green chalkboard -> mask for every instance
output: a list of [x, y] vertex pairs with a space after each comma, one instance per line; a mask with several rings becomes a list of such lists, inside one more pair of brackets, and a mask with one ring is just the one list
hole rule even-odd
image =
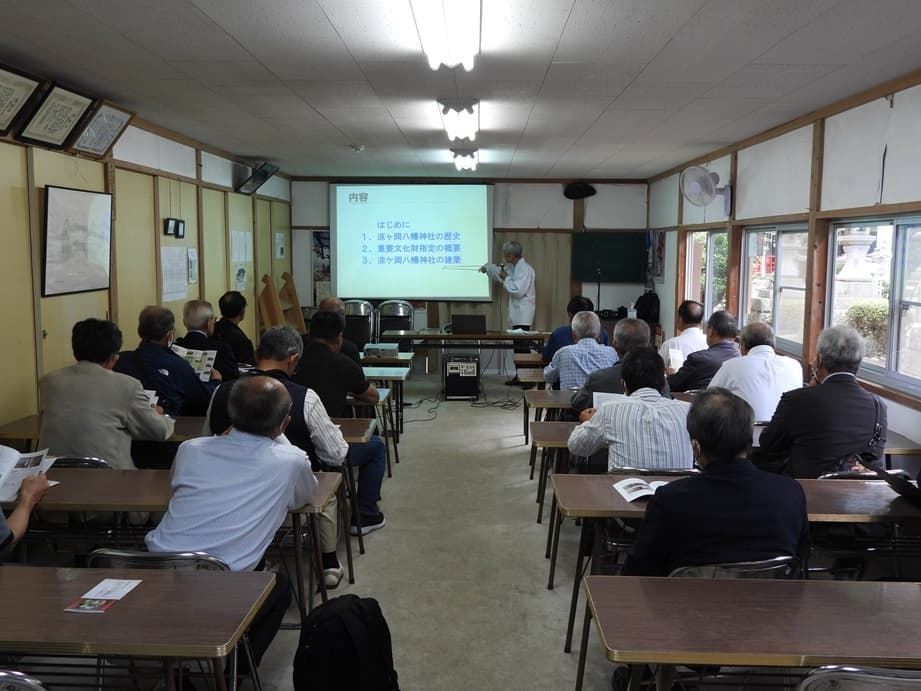
[[646, 232], [607, 231], [609, 232], [577, 232], [572, 235], [571, 268], [571, 280], [586, 282], [626, 283], [645, 283], [647, 270], [647, 236]]

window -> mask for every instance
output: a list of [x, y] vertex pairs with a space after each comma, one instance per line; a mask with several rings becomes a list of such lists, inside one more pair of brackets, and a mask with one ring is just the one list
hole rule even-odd
[[779, 349], [796, 354], [801, 354], [804, 326], [806, 285], [807, 230], [802, 226], [788, 226], [750, 229], [745, 230], [743, 246], [745, 274], [743, 290], [741, 323], [763, 322], [771, 325], [775, 332]]
[[844, 324], [855, 327], [866, 339], [866, 355], [861, 370], [861, 375], [885, 385], [915, 393], [921, 393], [921, 218], [901, 218], [841, 223], [834, 228], [829, 271], [831, 275], [832, 287], [828, 318], [830, 324]]
[[708, 315], [717, 310], [726, 309], [727, 284], [728, 234], [724, 231], [705, 231], [689, 233], [687, 237], [687, 263], [686, 298], [698, 301], [704, 305], [704, 314]]

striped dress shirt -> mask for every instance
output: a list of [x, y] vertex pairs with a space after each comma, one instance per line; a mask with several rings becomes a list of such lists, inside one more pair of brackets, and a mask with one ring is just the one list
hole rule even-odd
[[545, 380], [549, 383], [559, 383], [561, 389], [579, 388], [584, 384], [589, 374], [600, 369], [613, 366], [618, 360], [617, 352], [611, 347], [603, 345], [591, 337], [581, 338], [577, 343], [559, 349], [553, 356], [552, 360], [544, 369]]
[[569, 437], [568, 446], [570, 453], [581, 456], [590, 456], [607, 444], [609, 470], [625, 466], [648, 469], [693, 468], [693, 456], [685, 421], [691, 404], [664, 397], [653, 388], [641, 388], [627, 396], [620, 396], [598, 409], [591, 419], [575, 428]]

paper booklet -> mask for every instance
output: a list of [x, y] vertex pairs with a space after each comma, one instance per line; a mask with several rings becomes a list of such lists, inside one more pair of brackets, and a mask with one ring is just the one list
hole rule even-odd
[[176, 344], [171, 344], [172, 351], [188, 362], [193, 368], [203, 382], [210, 381], [212, 371], [217, 354], [217, 350], [194, 350], [184, 348]]
[[55, 457], [47, 457], [47, 449], [31, 453], [20, 453], [14, 449], [4, 446], [0, 446], [0, 502], [15, 502], [23, 479], [47, 471], [55, 461]]
[[64, 611], [82, 613], [103, 613], [111, 607], [119, 600], [123, 598], [134, 588], [141, 583], [141, 580], [127, 579], [103, 579], [101, 582], [88, 591], [80, 598], [69, 605]]
[[593, 392], [593, 407], [597, 409], [608, 403], [625, 398], [624, 394], [620, 394], [601, 392]]
[[669, 481], [663, 480], [649, 482], [637, 477], [629, 477], [614, 483], [613, 487], [626, 501], [631, 502], [644, 497], [652, 496], [658, 488], [666, 485]]
[[682, 351], [679, 349], [670, 348], [668, 351], [668, 361], [666, 364], [667, 367], [677, 370], [681, 368], [684, 362], [685, 358]]

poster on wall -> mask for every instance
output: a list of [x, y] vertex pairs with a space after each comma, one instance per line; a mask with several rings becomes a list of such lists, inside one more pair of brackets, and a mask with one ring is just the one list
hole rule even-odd
[[664, 284], [665, 262], [666, 231], [658, 230], [652, 232], [652, 272], [655, 282]]
[[8, 133], [16, 117], [27, 103], [32, 99], [41, 83], [40, 81], [14, 70], [0, 66], [0, 136]]
[[42, 296], [49, 296], [109, 289], [110, 271], [110, 248], [112, 197], [108, 194], [51, 186], [45, 186], [45, 221], [43, 251], [44, 255]]
[[188, 247], [187, 250], [188, 272], [188, 283], [193, 284], [198, 282], [198, 255], [197, 248]]
[[312, 236], [312, 265], [314, 292], [314, 304], [318, 304], [323, 298], [331, 296], [330, 239], [330, 231], [313, 231]]
[[188, 273], [186, 248], [175, 246], [162, 245], [160, 249], [161, 269], [161, 299], [163, 303], [187, 299], [187, 279]]
[[275, 259], [282, 260], [280, 259], [285, 259], [287, 253], [286, 250], [286, 234], [283, 232], [276, 232], [274, 235], [274, 239]]

